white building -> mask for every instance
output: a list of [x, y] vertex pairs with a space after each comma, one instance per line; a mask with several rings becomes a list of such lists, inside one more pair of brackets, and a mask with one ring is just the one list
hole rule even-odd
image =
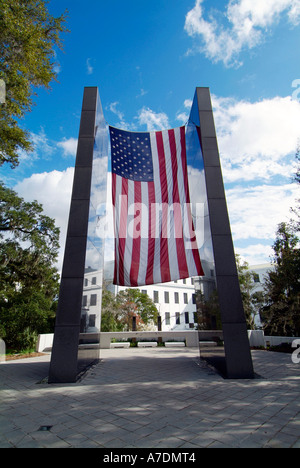
[[[138, 288], [142, 293], [146, 294], [154, 301], [162, 320], [162, 331], [180, 330], [193, 329], [197, 321], [196, 314], [195, 287], [199, 288], [199, 278], [190, 278], [185, 280], [180, 280], [175, 282], [145, 286]], [[81, 329], [81, 333], [92, 333], [100, 331], [101, 323], [102, 280], [103, 275], [102, 271], [97, 271], [87, 267], [85, 274], [82, 306]], [[116, 286], [112, 284], [111, 269], [108, 265], [105, 274], [105, 280], [108, 285], [109, 290], [116, 295], [121, 291], [128, 289], [127, 287]]]
[[[138, 289], [143, 293], [148, 295], [154, 302], [158, 310], [162, 323], [162, 331], [177, 331], [193, 329], [197, 323], [196, 292], [199, 288], [207, 299], [215, 288], [215, 275], [213, 267], [206, 262], [202, 262], [206, 276], [202, 278], [190, 278], [173, 282], [140, 287]], [[116, 296], [119, 292], [128, 289], [125, 287], [111, 285], [110, 289]]]
[[[274, 269], [274, 267], [269, 263], [264, 263], [266, 264], [261, 264], [253, 265], [249, 266], [249, 270], [253, 272], [254, 274], [254, 288], [252, 292], [252, 293], [259, 292], [263, 292], [268, 271], [270, 271]], [[262, 326], [261, 320], [259, 315], [258, 314], [255, 318], [256, 327], [261, 328]]]
[[[194, 325], [197, 321], [195, 315], [196, 311], [195, 292], [194, 280], [190, 277], [189, 279], [168, 283], [145, 286], [138, 288], [142, 293], [149, 295], [148, 296], [153, 300], [162, 319], [162, 331], [179, 330], [194, 328]], [[120, 291], [127, 289], [126, 287], [114, 286], [114, 291], [117, 295]]]
[[85, 271], [84, 281], [83, 296], [82, 306], [81, 321], [81, 333], [96, 333], [100, 331], [101, 327], [101, 312], [102, 294], [103, 272], [102, 270], [95, 270], [89, 267]]
[[[162, 331], [176, 331], [193, 329], [197, 321], [196, 312], [197, 312], [195, 296], [199, 289], [207, 300], [215, 287], [215, 271], [213, 266], [207, 262], [203, 261], [203, 268], [205, 272], [205, 277], [189, 278], [185, 280], [180, 280], [175, 282], [145, 286], [137, 288], [142, 292], [148, 295], [154, 301], [162, 320]], [[83, 301], [81, 325], [81, 332], [91, 333], [100, 331], [101, 325], [102, 277], [103, 279], [103, 272], [87, 268], [85, 273], [83, 297]], [[268, 271], [273, 268], [271, 264], [261, 264], [248, 267], [255, 273], [254, 284], [255, 282], [255, 291], [262, 291], [264, 286], [265, 277]], [[113, 270], [114, 264], [112, 262], [105, 264], [105, 281], [109, 283], [109, 289], [116, 295], [127, 287], [116, 286], [112, 284]]]
[[[162, 331], [177, 331], [194, 329], [197, 322], [196, 312], [197, 312], [195, 296], [196, 296], [196, 290], [201, 290], [205, 297], [209, 297], [211, 293], [215, 288], [215, 274], [212, 266], [206, 262], [203, 262], [203, 266], [206, 276], [201, 278], [190, 278], [173, 282], [140, 287], [139, 290], [148, 295], [154, 302], [158, 310], [162, 323]], [[81, 326], [81, 333], [94, 333], [100, 331], [101, 327], [101, 310], [102, 292], [103, 272], [88, 267], [85, 272], [82, 309]], [[112, 284], [114, 263], [110, 262], [105, 265], [105, 272], [104, 277], [110, 291], [116, 295], [127, 287], [116, 286]]]
[[264, 289], [265, 279], [267, 275], [268, 271], [270, 271], [274, 269], [274, 268], [271, 263], [267, 263], [263, 264], [253, 265], [249, 267], [250, 271], [255, 272], [254, 281], [255, 288], [253, 292], [257, 292], [265, 290]]

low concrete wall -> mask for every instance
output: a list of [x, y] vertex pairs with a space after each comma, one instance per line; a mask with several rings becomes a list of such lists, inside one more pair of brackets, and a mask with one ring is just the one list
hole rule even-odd
[[0, 339], [0, 363], [5, 362], [6, 358], [6, 345], [4, 341], [5, 340]]
[[[110, 349], [110, 346], [112, 339], [126, 341], [129, 339], [134, 338], [145, 341], [161, 338], [163, 342], [174, 340], [181, 342], [186, 341], [187, 347], [199, 347], [199, 341], [207, 341], [209, 337], [214, 337], [219, 336], [220, 340], [222, 337], [221, 332], [216, 333], [215, 331], [204, 332], [192, 331], [179, 331], [177, 332], [127, 332], [105, 333], [80, 335], [81, 342], [100, 343], [100, 349]], [[278, 346], [284, 343], [291, 343], [298, 338], [291, 337], [265, 336], [263, 331], [259, 330], [248, 331], [249, 341], [251, 347], [266, 347], [268, 343], [271, 346]], [[50, 352], [53, 345], [54, 334], [48, 334], [44, 335], [39, 335], [37, 346], [36, 348], [37, 352]]]
[[249, 330], [248, 333], [249, 340], [251, 348], [252, 347], [266, 347], [266, 342], [264, 334], [265, 333], [261, 330]]
[[263, 331], [257, 330], [256, 330], [254, 331], [248, 331], [248, 334], [251, 348], [252, 347], [262, 347], [266, 348], [268, 346], [279, 346], [286, 343], [290, 344], [294, 343], [292, 342], [298, 338], [293, 337], [271, 336], [265, 336]]
[[[199, 346], [198, 333], [197, 331], [180, 331], [176, 332], [121, 332], [90, 334], [80, 334], [80, 343], [93, 344], [100, 344], [100, 349], [110, 349], [110, 344], [113, 339], [124, 341], [134, 338], [138, 341], [146, 341], [157, 340], [161, 338], [163, 342], [172, 340], [181, 341], [186, 341], [186, 346], [190, 348]], [[48, 335], [40, 335], [37, 344], [37, 351], [40, 352], [51, 351], [53, 344], [54, 334], [50, 334]]]
[[219, 340], [223, 341], [224, 339], [223, 335], [223, 331], [219, 330], [200, 330], [198, 331], [199, 337], [199, 341], [215, 341]]
[[295, 337], [287, 337], [269, 336], [265, 336], [266, 345], [274, 346], [278, 346], [285, 343], [292, 344], [293, 342], [294, 341], [298, 339]]
[[54, 334], [42, 334], [44, 335], [39, 335], [38, 340], [36, 347], [36, 351], [39, 352], [49, 352], [51, 351], [53, 346]]
[[100, 333], [100, 349], [110, 349], [110, 344], [112, 339], [128, 341], [126, 340], [134, 338], [138, 341], [141, 340], [145, 341], [158, 340], [159, 337], [164, 342], [172, 340], [181, 341], [186, 341], [186, 346], [190, 348], [191, 347], [199, 347], [198, 336], [198, 331], [179, 331], [177, 332], [126, 332], [104, 333]]

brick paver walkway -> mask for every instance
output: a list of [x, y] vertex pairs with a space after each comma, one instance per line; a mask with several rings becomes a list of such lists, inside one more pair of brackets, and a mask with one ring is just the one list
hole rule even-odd
[[[300, 447], [300, 365], [293, 364], [289, 355], [259, 351], [253, 351], [255, 370], [262, 378], [242, 381], [225, 380], [206, 365], [199, 362], [198, 351], [189, 349], [157, 349], [103, 350], [102, 362], [90, 370], [79, 383], [66, 385], [49, 385], [43, 382], [36, 384], [48, 375], [49, 356], [0, 364], [0, 447], [38, 447], [153, 448], [252, 447]], [[41, 426], [49, 426], [47, 431], [38, 431]]]

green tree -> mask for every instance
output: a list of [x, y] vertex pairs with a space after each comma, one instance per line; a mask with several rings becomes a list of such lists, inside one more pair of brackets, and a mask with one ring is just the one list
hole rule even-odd
[[198, 330], [212, 330], [214, 329], [221, 330], [222, 326], [218, 294], [216, 289], [211, 293], [209, 298], [205, 298], [204, 294], [198, 289], [195, 294], [196, 299], [197, 313], [197, 324]]
[[115, 332], [123, 330], [123, 325], [120, 319], [120, 311], [119, 304], [117, 303], [115, 295], [107, 289], [104, 284], [102, 296], [102, 302], [101, 325], [101, 332]]
[[6, 83], [6, 103], [0, 105], [0, 166], [8, 162], [14, 169], [18, 164], [20, 149], [27, 152], [32, 150], [29, 133], [20, 126], [19, 121], [28, 112], [32, 109], [34, 96], [38, 87], [49, 88], [51, 81], [56, 80], [55, 64], [56, 48], [62, 48], [60, 34], [67, 31], [65, 25], [66, 13], [57, 18], [51, 16], [47, 8], [48, 1], [38, 0], [0, 0], [0, 78]]
[[[296, 199], [296, 206], [291, 208], [291, 212], [292, 212], [294, 216], [293, 220], [291, 220], [291, 226], [296, 234], [299, 233], [300, 229], [300, 199]], [[299, 147], [296, 154], [297, 166], [297, 168], [293, 178], [294, 182], [300, 184], [300, 145]]]
[[300, 184], [300, 146], [299, 146], [296, 153], [296, 159], [298, 164], [294, 178], [297, 183]]
[[142, 293], [139, 289], [126, 289], [125, 291], [121, 291], [117, 296], [116, 300], [118, 304], [120, 312], [120, 320], [123, 325], [123, 329], [130, 330], [132, 329], [132, 320], [135, 315], [137, 318], [137, 330], [144, 324], [157, 323], [158, 315], [158, 311], [154, 303], [150, 297], [146, 294]]
[[263, 311], [262, 316], [265, 332], [271, 335], [299, 336], [300, 332], [300, 260], [299, 239], [295, 233], [293, 227], [289, 224], [285, 223], [281, 223], [278, 227], [276, 239], [273, 247], [274, 253], [274, 261], [273, 259], [274, 270], [269, 272], [266, 283], [266, 305]]
[[242, 262], [240, 255], [236, 255], [236, 260], [240, 286], [244, 309], [247, 325], [250, 330], [255, 330], [256, 326], [255, 321], [256, 316], [259, 314], [263, 299], [262, 295], [260, 293], [254, 292], [255, 284], [254, 279], [255, 273], [250, 270], [248, 262]]
[[49, 332], [54, 324], [55, 312], [55, 301], [57, 297], [59, 286], [59, 276], [54, 264], [57, 258], [59, 245], [59, 230], [52, 219], [44, 215], [42, 206], [36, 202], [27, 203], [12, 190], [5, 187], [0, 182], [0, 332], [8, 347], [17, 349], [31, 345], [36, 334]]

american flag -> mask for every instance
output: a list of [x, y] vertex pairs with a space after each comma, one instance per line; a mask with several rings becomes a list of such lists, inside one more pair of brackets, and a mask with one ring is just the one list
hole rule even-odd
[[129, 132], [110, 127], [112, 170], [112, 192], [114, 212], [115, 242], [115, 263], [114, 284], [123, 286], [134, 287], [168, 282], [191, 277], [204, 275], [195, 236], [191, 212], [188, 182], [185, 136], [185, 127], [164, 131], [143, 133]]

